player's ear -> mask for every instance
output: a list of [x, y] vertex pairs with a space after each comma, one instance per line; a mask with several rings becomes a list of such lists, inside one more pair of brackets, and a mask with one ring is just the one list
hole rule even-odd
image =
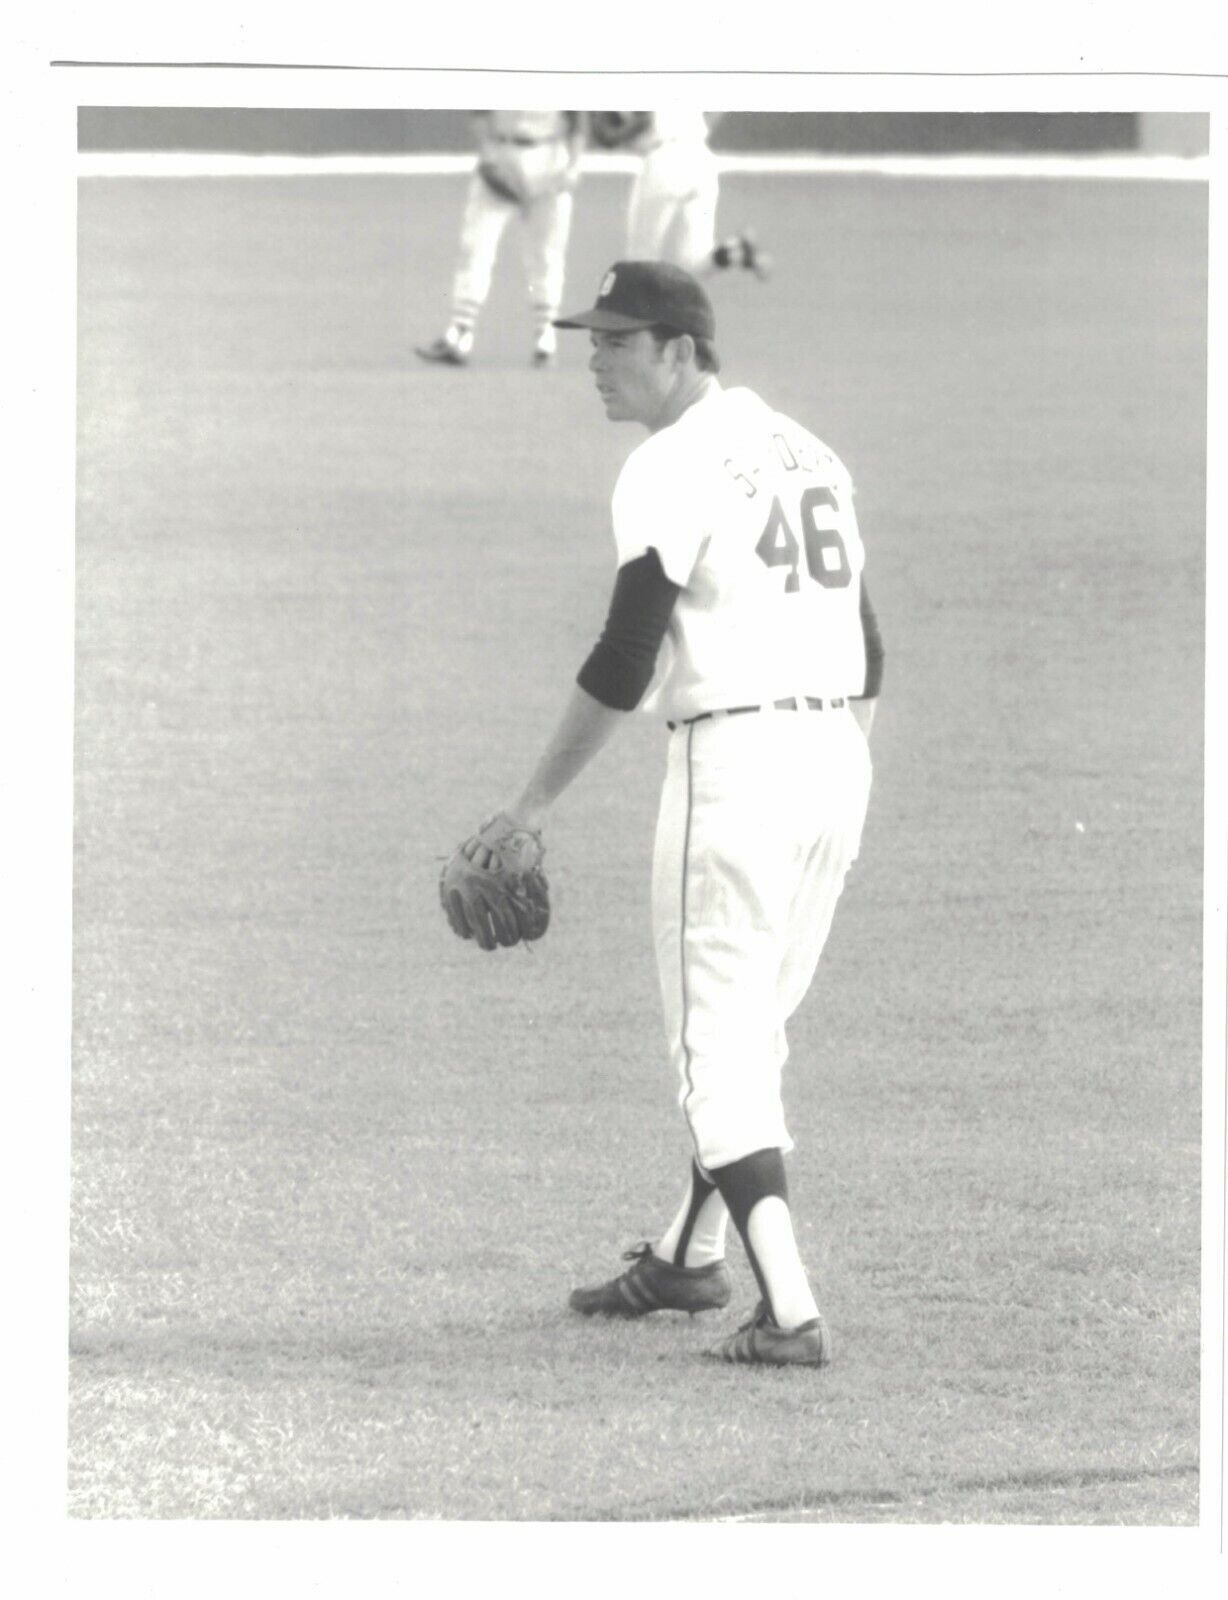
[[690, 335], [684, 333], [677, 336], [673, 342], [676, 364], [681, 366], [693, 363], [696, 357], [696, 347], [694, 338]]

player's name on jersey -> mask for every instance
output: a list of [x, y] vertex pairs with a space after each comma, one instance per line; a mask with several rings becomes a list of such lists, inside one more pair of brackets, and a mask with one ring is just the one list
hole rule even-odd
[[[831, 455], [819, 449], [814, 442], [795, 436], [791, 439], [781, 432], [775, 432], [771, 438], [782, 467], [788, 472], [799, 470], [805, 473], [828, 473], [835, 464]], [[759, 493], [762, 465], [740, 464], [732, 455], [724, 461], [725, 470], [742, 485], [747, 498], [752, 498]]]

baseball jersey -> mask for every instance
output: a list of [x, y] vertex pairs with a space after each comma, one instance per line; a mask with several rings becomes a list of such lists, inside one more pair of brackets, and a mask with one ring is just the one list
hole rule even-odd
[[716, 383], [672, 425], [650, 436], [630, 454], [616, 483], [611, 509], [619, 566], [655, 548], [667, 577], [681, 587], [643, 709], [675, 722], [712, 710], [770, 702], [793, 694], [833, 698], [861, 695], [866, 683], [866, 647], [859, 606], [864, 554], [853, 506], [851, 478], [842, 463], [819, 439], [746, 388], [723, 389]]

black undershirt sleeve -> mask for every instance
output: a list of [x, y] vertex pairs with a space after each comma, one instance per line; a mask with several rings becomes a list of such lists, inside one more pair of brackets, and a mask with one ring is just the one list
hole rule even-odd
[[880, 694], [885, 653], [877, 619], [863, 579], [860, 594], [860, 615], [865, 643], [866, 663], [865, 686], [862, 695], [853, 697], [860, 699], [874, 699]]
[[[619, 568], [603, 632], [577, 676], [577, 684], [601, 703], [618, 710], [630, 710], [639, 704], [649, 684], [680, 586], [665, 575], [655, 548]], [[881, 689], [885, 653], [876, 614], [863, 580], [860, 597], [860, 615], [866, 651], [866, 674], [863, 694], [855, 698], [877, 698]]]
[[622, 566], [618, 571], [603, 633], [577, 675], [578, 686], [611, 709], [630, 710], [639, 704], [651, 681], [657, 657], [680, 587], [665, 575], [656, 549], [652, 549]]

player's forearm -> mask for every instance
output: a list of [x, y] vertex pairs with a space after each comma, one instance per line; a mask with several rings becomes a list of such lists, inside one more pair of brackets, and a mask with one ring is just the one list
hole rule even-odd
[[535, 828], [550, 805], [599, 752], [647, 690], [679, 589], [664, 573], [657, 550], [650, 549], [619, 568], [603, 633], [581, 668], [573, 694], [528, 786], [508, 810], [515, 819]]
[[532, 828], [539, 827], [548, 808], [600, 751], [627, 717], [627, 712], [604, 705], [577, 685], [530, 780], [517, 800], [505, 809], [518, 821]]
[[883, 677], [885, 654], [879, 624], [863, 578], [861, 585], [859, 607], [866, 657], [865, 687], [862, 696], [851, 701], [851, 708], [865, 737], [869, 740]]

